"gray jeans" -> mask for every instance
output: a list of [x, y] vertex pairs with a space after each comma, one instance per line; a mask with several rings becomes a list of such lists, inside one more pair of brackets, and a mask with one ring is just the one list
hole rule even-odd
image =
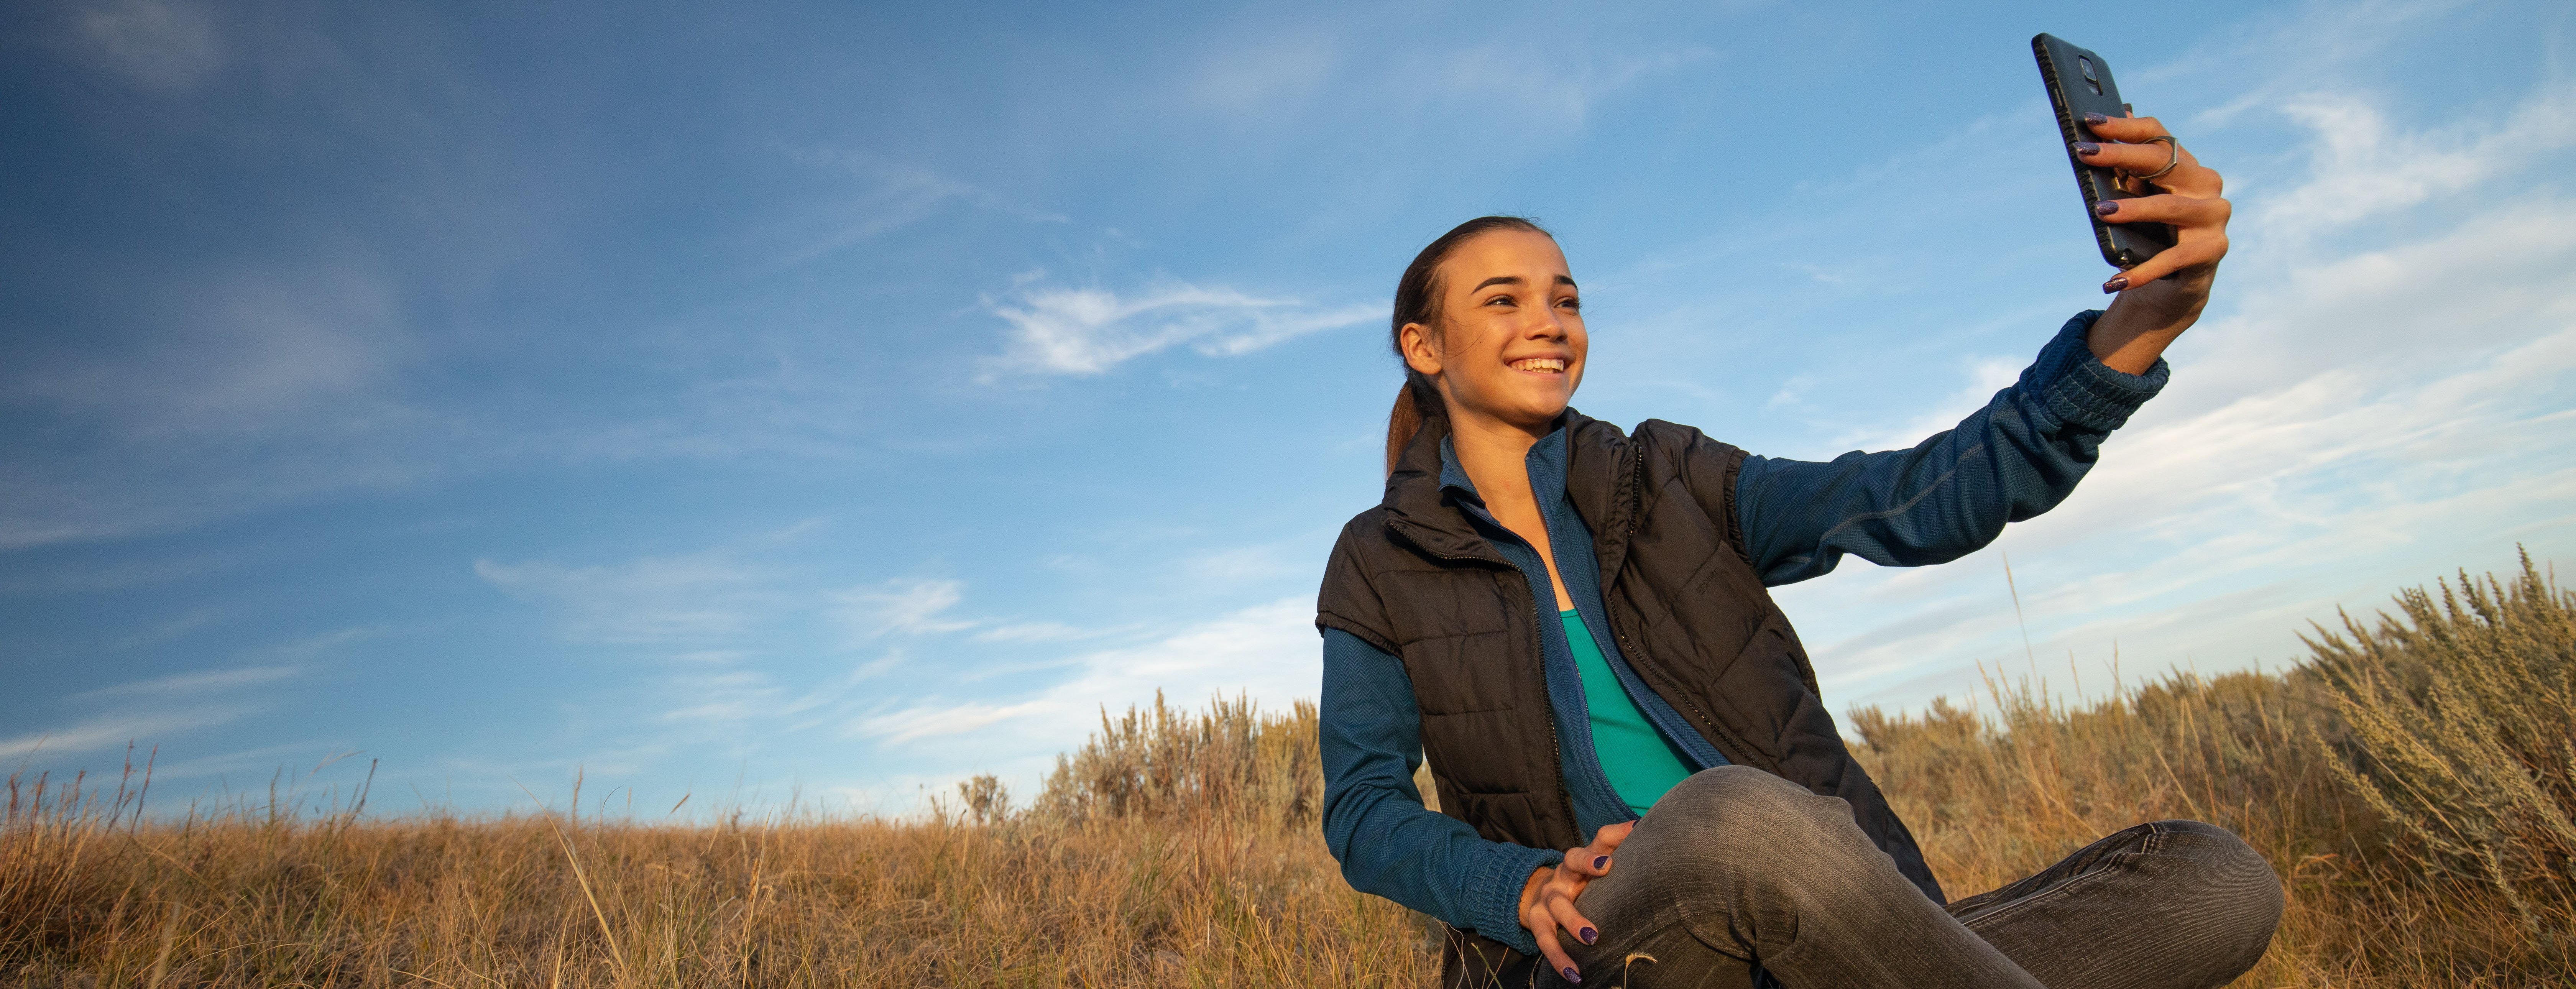
[[[1943, 908], [1922, 895], [1854, 824], [1845, 801], [1818, 795], [1760, 770], [1735, 765], [1698, 773], [1669, 791], [1619, 850], [1611, 874], [1591, 884], [1577, 905], [1600, 929], [1599, 943], [1587, 946], [1565, 939], [1587, 985], [1597, 987], [1748, 987], [1762, 968], [1788, 987], [2001, 987], [2107, 989], [2222, 986], [2255, 965], [2268, 946], [2284, 905], [2281, 884], [2262, 856], [2224, 829], [2188, 820], [2141, 824], [2102, 839], [2036, 875]], [[1565, 986], [1541, 959], [1517, 960], [1534, 970], [1505, 984]]]

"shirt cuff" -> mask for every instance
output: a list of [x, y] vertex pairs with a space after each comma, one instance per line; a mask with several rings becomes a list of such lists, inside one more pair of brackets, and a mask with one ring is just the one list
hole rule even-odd
[[2159, 393], [2169, 380], [2170, 367], [2160, 356], [2144, 374], [2129, 374], [2108, 367], [2092, 354], [2086, 341], [2091, 328], [2103, 312], [2090, 309], [2069, 320], [2022, 377], [2025, 392], [2037, 396], [2051, 413], [2070, 425], [2105, 433], [2118, 429], [2146, 401]]
[[1540, 954], [1534, 935], [1519, 922], [1519, 897], [1530, 874], [1543, 865], [1551, 866], [1563, 861], [1563, 852], [1505, 844], [1488, 845], [1489, 851], [1472, 878], [1463, 921], [1476, 933], [1504, 944], [1526, 956]]

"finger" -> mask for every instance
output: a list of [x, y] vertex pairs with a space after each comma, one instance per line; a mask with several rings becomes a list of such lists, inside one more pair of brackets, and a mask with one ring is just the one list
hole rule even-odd
[[1561, 872], [1590, 878], [1606, 875], [1613, 859], [1607, 848], [1596, 844], [1571, 850], [1559, 868]]
[[2163, 222], [2179, 226], [2224, 228], [2232, 214], [2232, 205], [2225, 199], [2162, 194], [2119, 200], [2103, 200], [2095, 205], [2094, 212], [2107, 223]]
[[1572, 901], [1585, 891], [1591, 879], [1580, 874], [1560, 871], [1556, 876], [1542, 886], [1533, 902], [1544, 904], [1552, 900]]
[[1570, 982], [1580, 982], [1579, 971], [1560, 946], [1554, 931], [1554, 925], [1543, 907], [1533, 905], [1530, 917], [1524, 923], [1533, 933], [1543, 956], [1554, 970]]
[[2088, 165], [2119, 169], [2134, 175], [2145, 175], [2163, 170], [2169, 161], [2176, 162], [2175, 171], [2180, 171], [2184, 163], [2192, 160], [2187, 149], [2169, 149], [2164, 143], [2121, 143], [2084, 141], [2072, 145], [2077, 157]]
[[2129, 287], [2145, 285], [2172, 273], [2216, 264], [2226, 254], [2227, 242], [2223, 233], [2207, 237], [2187, 240], [2114, 277], [2104, 285], [2105, 293], [2116, 293]]
[[2155, 117], [2109, 117], [2099, 114], [2087, 114], [2084, 118], [2085, 127], [2095, 135], [2115, 141], [2136, 143], [2149, 138], [2169, 135], [2169, 131]]
[[1576, 939], [1587, 945], [1596, 943], [1598, 939], [1598, 929], [1580, 913], [1571, 897], [1542, 896], [1542, 902], [1547, 908], [1555, 924], [1572, 934]]
[[[2216, 198], [2224, 193], [2224, 179], [2219, 173], [2199, 164], [2187, 148], [2170, 152], [2161, 144], [2111, 144], [2080, 142], [2073, 146], [2079, 159], [2091, 165], [2118, 169], [2121, 179], [2120, 188], [2135, 194], [2146, 194], [2149, 184], [2172, 192], [2203, 198]], [[2152, 180], [2141, 179], [2146, 175], [2158, 175]]]
[[1615, 850], [1632, 833], [1638, 822], [1630, 821], [1606, 826], [1596, 832], [1594, 844], [1607, 850]]

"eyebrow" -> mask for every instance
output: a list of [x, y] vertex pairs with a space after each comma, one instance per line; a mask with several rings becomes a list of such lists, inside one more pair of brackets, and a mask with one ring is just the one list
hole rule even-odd
[[[1517, 276], [1496, 276], [1479, 283], [1471, 292], [1480, 291], [1484, 288], [1500, 284], [1507, 285], [1520, 285], [1525, 284], [1524, 280]], [[1554, 276], [1554, 283], [1576, 288], [1576, 282], [1568, 275], [1560, 273]]]

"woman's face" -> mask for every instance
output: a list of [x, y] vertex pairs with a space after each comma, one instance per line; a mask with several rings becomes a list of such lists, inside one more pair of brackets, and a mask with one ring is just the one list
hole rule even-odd
[[1440, 330], [1408, 323], [1402, 335], [1405, 358], [1412, 368], [1435, 378], [1453, 417], [1478, 416], [1534, 432], [1545, 429], [1567, 406], [1582, 377], [1588, 340], [1580, 311], [1579, 293], [1560, 248], [1551, 237], [1526, 231], [1502, 230], [1482, 234], [1459, 246], [1438, 270]]

